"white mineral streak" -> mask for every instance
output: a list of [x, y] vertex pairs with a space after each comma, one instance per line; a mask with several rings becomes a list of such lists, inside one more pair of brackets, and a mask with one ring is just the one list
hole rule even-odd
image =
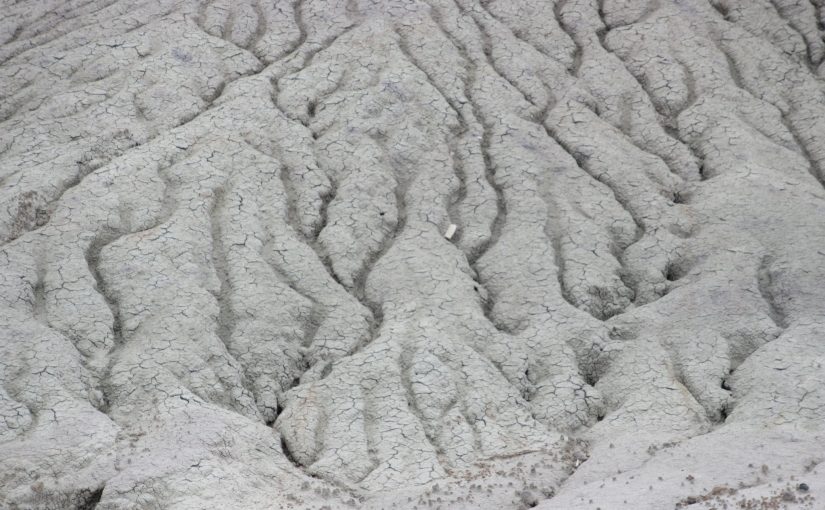
[[455, 234], [457, 229], [457, 225], [455, 224], [450, 224], [446, 231], [444, 235], [446, 239], [450, 240]]

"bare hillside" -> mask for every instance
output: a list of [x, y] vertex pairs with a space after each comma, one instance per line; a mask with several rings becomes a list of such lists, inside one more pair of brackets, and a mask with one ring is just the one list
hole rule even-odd
[[0, 0], [0, 509], [382, 509], [600, 510], [825, 509], [825, 192], [825, 0]]

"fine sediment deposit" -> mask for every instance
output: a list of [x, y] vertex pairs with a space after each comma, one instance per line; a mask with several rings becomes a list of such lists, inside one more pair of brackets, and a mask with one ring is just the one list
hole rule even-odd
[[604, 510], [825, 509], [825, 0], [0, 0], [0, 509], [482, 509]]

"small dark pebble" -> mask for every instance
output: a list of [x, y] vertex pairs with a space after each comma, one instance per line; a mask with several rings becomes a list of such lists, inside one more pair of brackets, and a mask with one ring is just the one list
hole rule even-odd
[[805, 483], [800, 483], [797, 487], [798, 490], [802, 492], [806, 492], [809, 490], [809, 486]]

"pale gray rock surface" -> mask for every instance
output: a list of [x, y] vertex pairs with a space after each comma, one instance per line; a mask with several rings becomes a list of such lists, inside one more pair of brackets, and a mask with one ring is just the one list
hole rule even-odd
[[0, 0], [0, 509], [391, 508], [601, 510], [825, 508], [825, 1], [816, 0], [71, 0]]

